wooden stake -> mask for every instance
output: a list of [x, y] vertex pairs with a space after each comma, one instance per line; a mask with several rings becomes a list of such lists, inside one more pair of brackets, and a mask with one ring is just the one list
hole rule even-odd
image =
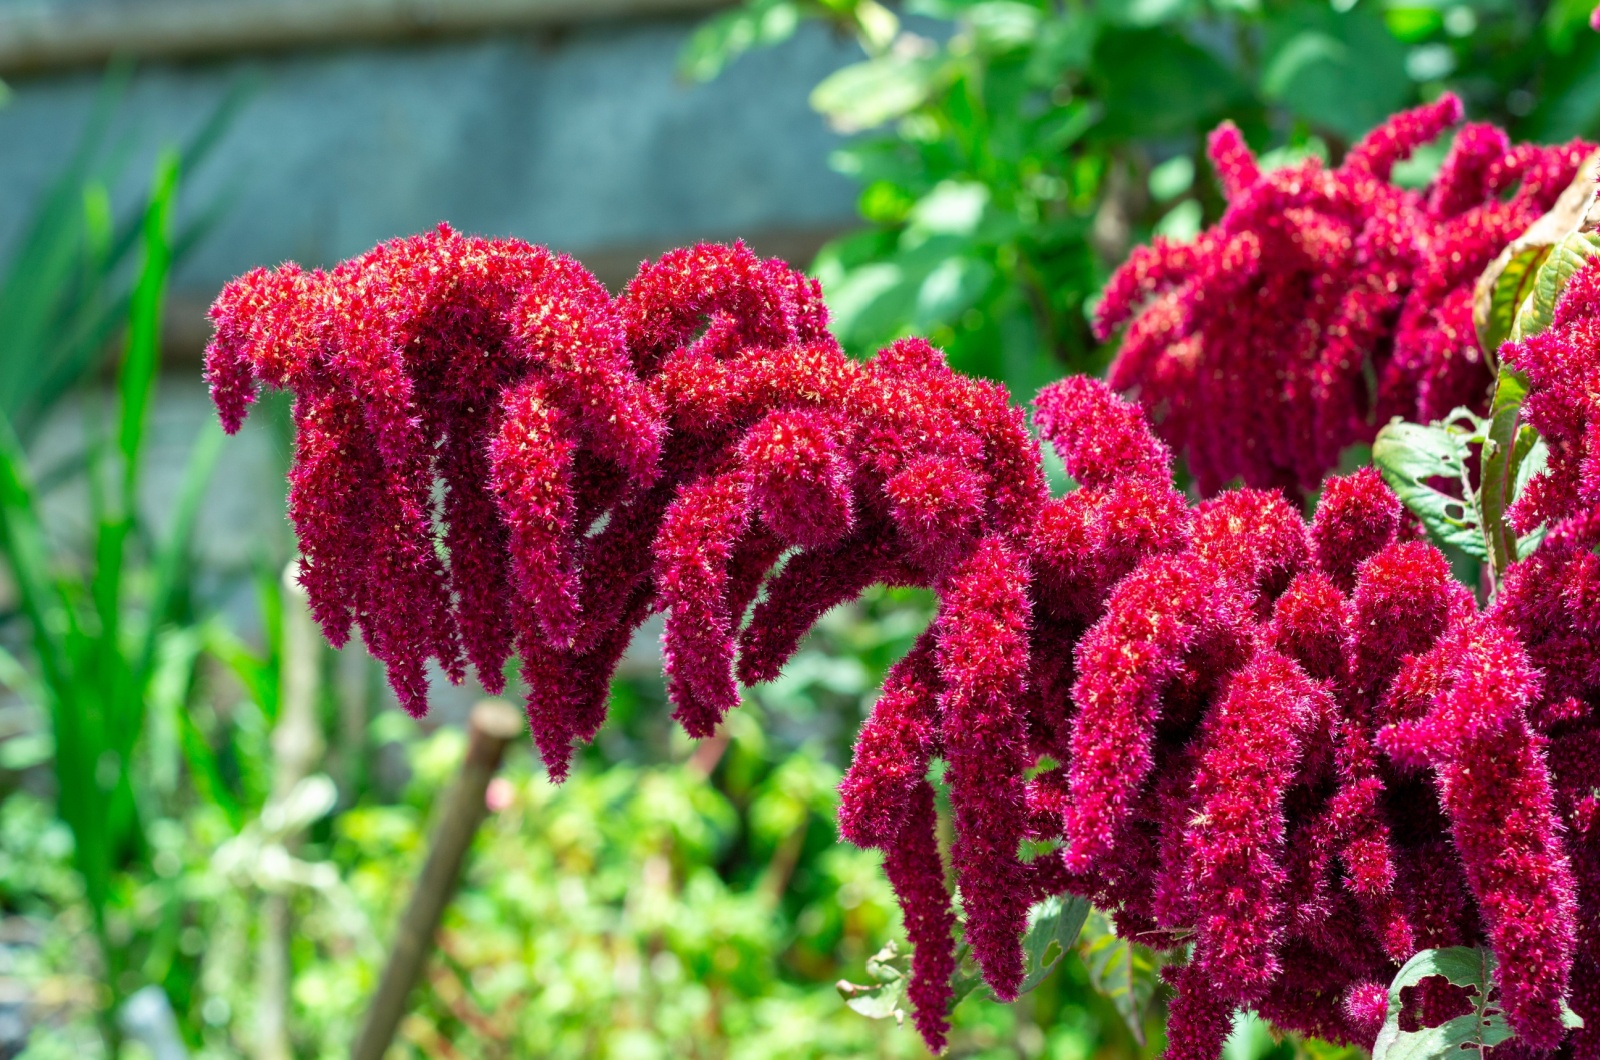
[[382, 1060], [405, 1012], [406, 1001], [425, 964], [445, 908], [458, 883], [460, 871], [471, 841], [487, 812], [486, 791], [503, 758], [505, 747], [525, 730], [521, 714], [504, 701], [486, 700], [475, 706], [469, 720], [469, 743], [464, 763], [433, 834], [428, 857], [397, 930], [381, 980], [351, 1054], [354, 1060]]

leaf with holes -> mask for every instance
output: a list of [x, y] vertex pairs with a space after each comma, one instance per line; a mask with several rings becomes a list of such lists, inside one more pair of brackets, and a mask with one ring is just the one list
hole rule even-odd
[[[1387, 1019], [1372, 1050], [1372, 1060], [1444, 1060], [1458, 1055], [1463, 1050], [1476, 1050], [1481, 1057], [1486, 1051], [1515, 1037], [1494, 994], [1495, 956], [1487, 949], [1455, 947], [1421, 951], [1410, 959], [1394, 979], [1389, 991]], [[1408, 1032], [1400, 1028], [1403, 990], [1435, 976], [1470, 991], [1474, 1011], [1436, 1026]], [[1582, 1020], [1563, 1005], [1563, 1021], [1569, 1027], [1582, 1027]]]
[[[1482, 442], [1487, 422], [1460, 408], [1445, 421], [1423, 426], [1396, 419], [1382, 429], [1373, 443], [1372, 459], [1385, 481], [1439, 543], [1450, 545], [1480, 559], [1488, 558], [1480, 500], [1473, 489], [1468, 470], [1473, 458], [1471, 444]], [[1436, 487], [1432, 482], [1442, 479], [1459, 488], [1459, 496]]]
[[1029, 928], [1024, 940], [1025, 976], [1019, 993], [1026, 993], [1034, 989], [1052, 973], [1065, 955], [1075, 946], [1090, 913], [1090, 903], [1085, 899], [1071, 895], [1048, 898], [1032, 907], [1029, 917]]
[[[1035, 989], [1053, 973], [1064, 956], [1074, 948], [1091, 910], [1090, 903], [1085, 899], [1070, 895], [1049, 897], [1030, 908], [1028, 931], [1023, 941], [1025, 977], [1019, 989], [1019, 996]], [[982, 980], [981, 972], [971, 959], [969, 946], [962, 945], [957, 953], [956, 967], [951, 977], [952, 1009], [972, 994], [981, 992], [981, 996], [993, 998]]]

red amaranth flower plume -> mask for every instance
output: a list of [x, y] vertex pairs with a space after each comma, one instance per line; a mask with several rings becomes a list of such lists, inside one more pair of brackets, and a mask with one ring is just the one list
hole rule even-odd
[[[1558, 316], [1559, 343], [1528, 347], [1531, 419], [1552, 438], [1554, 474], [1529, 503], [1530, 518], [1565, 517], [1536, 555], [1512, 567], [1486, 616], [1430, 544], [1400, 540], [1400, 505], [1370, 470], [1327, 482], [1310, 525], [1279, 489], [1237, 489], [1192, 506], [1171, 484], [1171, 454], [1136, 406], [1094, 380], [1068, 379], [1039, 394], [1035, 421], [1076, 483], [1064, 497], [1047, 498], [1038, 447], [1002, 387], [958, 376], [927, 342], [904, 339], [862, 363], [833, 342], [815, 282], [741, 247], [696, 246], [647, 264], [616, 300], [573, 262], [517, 242], [467, 238], [441, 228], [319, 273], [289, 267], [242, 277], [219, 297], [207, 370], [224, 424], [236, 430], [260, 383], [294, 391], [298, 438], [290, 501], [313, 608], [336, 643], [358, 625], [409, 710], [423, 709], [429, 659], [458, 679], [469, 660], [495, 691], [511, 653], [520, 654], [532, 734], [554, 778], [603, 722], [611, 672], [644, 618], [665, 611], [664, 655], [675, 715], [692, 735], [710, 735], [746, 685], [775, 677], [821, 614], [877, 583], [933, 589], [938, 615], [886, 681], [841, 787], [840, 833], [883, 854], [914, 949], [910, 995], [916, 1027], [935, 1049], [947, 1035], [955, 940], [929, 769], [941, 757], [953, 812], [951, 860], [972, 950], [997, 997], [1017, 993], [1028, 905], [1065, 889], [1094, 899], [1125, 935], [1194, 957], [1173, 970], [1172, 1055], [1213, 1060], [1241, 1003], [1286, 1030], [1371, 1045], [1381, 986], [1419, 945], [1494, 945], [1511, 1021], [1531, 1044], [1555, 1045], [1563, 988], [1600, 1029], [1600, 804], [1593, 702], [1600, 702], [1600, 537], [1586, 485], [1587, 399], [1568, 364], [1587, 365], [1588, 276]], [[1432, 189], [1419, 196], [1387, 184], [1393, 162], [1456, 118], [1448, 100], [1379, 129], [1331, 173], [1312, 165], [1263, 175], [1236, 132], [1220, 131], [1212, 150], [1232, 201], [1224, 223], [1187, 247], [1163, 243], [1137, 255], [1108, 287], [1105, 321], [1138, 313], [1118, 365], [1209, 491], [1232, 475], [1290, 490], [1311, 486], [1385, 393], [1425, 402], [1427, 371], [1393, 391], [1406, 296], [1455, 229], [1558, 184], [1569, 150], [1506, 148], [1493, 130], [1469, 126]], [[1380, 392], [1352, 383], [1355, 360], [1376, 368]], [[1600, 1056], [1600, 1030], [1574, 1039], [1579, 1055]], [[1024, 861], [1023, 839], [1060, 848]]]
[[[1237, 490], [1199, 508], [1182, 550], [1148, 554], [1111, 592], [1106, 606], [1077, 646], [1072, 740], [1064, 770], [1039, 777], [1029, 805], [1062, 813], [1067, 886], [1112, 907], [1151, 944], [1177, 947], [1192, 931], [1195, 955], [1177, 979], [1173, 1047], [1187, 1055], [1216, 1054], [1215, 1029], [1235, 1004], [1248, 1004], [1281, 1028], [1369, 1046], [1382, 1020], [1381, 985], [1421, 945], [1490, 945], [1521, 960], [1526, 971], [1502, 976], [1519, 1032], [1548, 1046], [1562, 1033], [1550, 1019], [1575, 961], [1574, 910], [1587, 894], [1567, 867], [1549, 781], [1538, 756], [1539, 736], [1518, 719], [1531, 691], [1514, 640], [1477, 611], [1437, 550], [1422, 541], [1397, 542], [1400, 506], [1375, 475], [1365, 472], [1328, 483], [1311, 528], [1273, 496]], [[1440, 727], [1416, 752], [1397, 741], [1424, 716]], [[1512, 832], [1502, 849], [1490, 842], [1490, 807], [1500, 801]], [[1494, 631], [1464, 646], [1447, 630]]]
[[[424, 709], [429, 656], [459, 680], [461, 642], [492, 690], [513, 647], [521, 655], [531, 729], [553, 777], [564, 775], [574, 742], [591, 737], [603, 720], [609, 676], [633, 631], [652, 609], [665, 611], [664, 656], [675, 714], [692, 736], [707, 736], [739, 699], [738, 682], [772, 678], [819, 615], [876, 582], [933, 587], [946, 602], [926, 650], [941, 661], [926, 690], [944, 706], [922, 722], [951, 759], [958, 818], [956, 867], [978, 956], [998, 993], [1014, 992], [1021, 968], [1017, 937], [1034, 891], [1016, 848], [1027, 827], [1022, 792], [1029, 727], [1018, 709], [1026, 686], [1030, 605], [1024, 548], [1046, 494], [1037, 447], [1002, 387], [958, 376], [926, 342], [906, 339], [864, 364], [847, 358], [828, 334], [815, 282], [739, 247], [694, 247], [646, 265], [615, 301], [573, 262], [518, 243], [463, 237], [445, 230], [385, 245], [328, 273], [252, 274], [223, 292], [208, 368], [226, 424], [236, 427], [258, 379], [295, 392], [300, 438], [292, 504], [314, 606], [335, 641], [357, 623], [409, 709]], [[860, 840], [896, 842], [933, 748], [925, 738], [891, 733], [894, 753], [911, 754], [893, 796], [874, 800]], [[918, 703], [916, 663], [907, 667], [909, 711]], [[443, 511], [434, 512], [434, 485], [443, 484]], [[436, 517], [448, 552], [435, 548]]]
[[951, 979], [956, 967], [953, 935], [955, 918], [944, 882], [937, 837], [937, 821], [933, 787], [920, 778], [911, 789], [902, 826], [893, 844], [885, 848], [885, 872], [899, 900], [913, 952], [909, 997], [913, 1010], [913, 1021], [931, 1052], [942, 1053], [949, 1024], [947, 1011], [952, 994]]
[[1236, 476], [1251, 486], [1311, 490], [1352, 443], [1367, 441], [1393, 414], [1427, 422], [1462, 404], [1482, 407], [1491, 379], [1472, 326], [1471, 301], [1475, 279], [1501, 249], [1554, 203], [1587, 151], [1585, 144], [1511, 149], [1503, 134], [1489, 126], [1466, 125], [1430, 189], [1405, 191], [1389, 180], [1394, 165], [1461, 118], [1460, 101], [1448, 94], [1432, 104], [1396, 115], [1351, 148], [1342, 165], [1329, 171], [1314, 159], [1263, 174], [1236, 128], [1226, 124], [1210, 138], [1212, 161], [1229, 202], [1222, 220], [1189, 245], [1160, 239], [1136, 250], [1111, 279], [1097, 310], [1096, 328], [1101, 337], [1132, 317], [1109, 378], [1117, 389], [1134, 391], [1208, 495]]
[[967, 915], [966, 938], [998, 999], [1014, 999], [1024, 974], [1021, 940], [1032, 898], [1017, 851], [1026, 831], [1024, 784], [1028, 761], [1025, 720], [1020, 712], [1028, 667], [1029, 602], [1026, 595], [1027, 569], [1022, 557], [997, 539], [986, 539], [952, 575], [944, 589], [938, 629], [938, 662], [943, 682], [941, 740], [948, 765], [947, 778], [956, 829], [952, 853]]
[[[228, 285], [211, 311], [218, 330], [207, 353], [207, 374], [225, 426], [236, 431], [260, 384], [294, 391], [298, 448], [290, 479], [290, 514], [301, 543], [301, 581], [329, 639], [340, 645], [357, 623], [371, 652], [385, 663], [403, 706], [417, 714], [426, 708], [425, 663], [431, 658], [459, 680], [464, 650], [492, 691], [514, 641], [527, 658], [534, 645], [570, 636], [577, 616], [578, 514], [594, 519], [606, 509], [620, 479], [649, 480], [660, 454], [662, 425], [654, 402], [631, 370], [621, 328], [605, 290], [574, 261], [516, 241], [463, 237], [442, 226], [434, 233], [388, 243], [331, 271], [259, 270]], [[435, 548], [433, 487], [438, 479], [446, 490], [442, 516], [448, 561]]]
[[1201, 735], [1202, 752], [1193, 783], [1200, 810], [1185, 835], [1192, 872], [1192, 900], [1199, 913], [1195, 961], [1220, 991], [1236, 1003], [1254, 1001], [1281, 971], [1275, 950], [1284, 928], [1281, 895], [1283, 884], [1284, 795], [1293, 780], [1305, 738], [1325, 725], [1332, 706], [1327, 691], [1313, 683], [1293, 661], [1269, 649], [1260, 652], [1234, 676]]
[[1472, 619], [1458, 626], [1415, 665], [1438, 679], [1426, 715], [1398, 720], [1380, 735], [1381, 746], [1401, 764], [1428, 765], [1436, 769], [1442, 803], [1450, 819], [1453, 839], [1485, 921], [1499, 963], [1497, 981], [1508, 1020], [1521, 1039], [1537, 1049], [1554, 1049], [1564, 1035], [1560, 1008], [1573, 962], [1576, 912], [1571, 868], [1561, 849], [1559, 821], [1542, 744], [1527, 723], [1525, 712], [1539, 684], [1513, 634], [1490, 619]]

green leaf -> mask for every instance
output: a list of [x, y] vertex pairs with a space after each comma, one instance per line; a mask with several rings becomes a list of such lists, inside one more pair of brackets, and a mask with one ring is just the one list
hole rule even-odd
[[1509, 338], [1513, 341], [1521, 341], [1550, 327], [1556, 307], [1568, 281], [1584, 264], [1600, 250], [1600, 233], [1578, 232], [1566, 237], [1549, 250], [1537, 268], [1529, 292], [1517, 311]]
[[704, 82], [714, 79], [732, 62], [747, 51], [780, 43], [792, 36], [800, 21], [798, 6], [789, 0], [754, 0], [708, 19], [692, 34], [679, 57], [679, 73], [687, 79]]
[[951, 1011], [969, 996], [981, 988], [984, 996], [991, 996], [983, 980], [981, 971], [971, 956], [970, 946], [963, 944], [957, 949], [955, 967], [951, 979], [952, 994], [950, 1004]]
[[118, 429], [118, 446], [124, 462], [124, 512], [132, 512], [132, 494], [158, 359], [163, 302], [171, 262], [170, 221], [178, 185], [179, 157], [175, 151], [166, 151], [159, 159], [144, 226], [144, 260], [130, 306], [128, 343], [118, 379], [118, 390], [121, 404]]
[[[1489, 949], [1457, 947], [1421, 951], [1409, 960], [1391, 983], [1387, 1018], [1372, 1051], [1373, 1060], [1445, 1060], [1458, 1054], [1461, 1049], [1474, 1049], [1481, 1053], [1514, 1037], [1497, 1003], [1490, 1000], [1496, 962]], [[1403, 1006], [1402, 991], [1436, 975], [1473, 992], [1474, 1011], [1435, 1027], [1412, 1032], [1401, 1030], [1399, 1022]]]
[[[1524, 426], [1519, 430], [1516, 454], [1513, 459], [1514, 481], [1511, 500], [1515, 499], [1535, 476], [1546, 470], [1548, 461], [1548, 447], [1532, 427]], [[1517, 558], [1522, 559], [1531, 554], [1542, 541], [1549, 527], [1542, 524], [1533, 530], [1517, 539]]]
[[1029, 929], [1024, 939], [1025, 975], [1019, 994], [1031, 992], [1052, 973], [1065, 955], [1075, 947], [1091, 910], [1088, 899], [1070, 895], [1048, 898], [1032, 907], [1029, 916]]
[[1360, 4], [1342, 14], [1328, 5], [1298, 5], [1268, 24], [1268, 39], [1260, 83], [1261, 95], [1284, 106], [1291, 114], [1322, 130], [1329, 130], [1353, 141], [1406, 103], [1414, 89], [1404, 71], [1405, 48], [1392, 35], [1374, 5]]
[[194, 530], [225, 436], [216, 420], [211, 418], [203, 428], [193, 445], [181, 479], [166, 540], [162, 545], [157, 556], [149, 618], [142, 649], [135, 661], [134, 673], [136, 684], [142, 685], [151, 669], [161, 625], [165, 621], [181, 580], [185, 576]]
[[987, 262], [969, 257], [952, 257], [939, 264], [925, 277], [918, 291], [911, 325], [919, 332], [925, 333], [934, 326], [953, 320], [976, 301], [989, 287], [995, 276], [995, 270]]
[[[1052, 974], [1066, 954], [1074, 948], [1091, 910], [1090, 902], [1075, 896], [1053, 896], [1033, 905], [1029, 913], [1029, 927], [1023, 942], [1025, 975], [1018, 992], [1020, 996], [1034, 990]], [[970, 947], [964, 944], [957, 951], [956, 966], [951, 979], [952, 997], [950, 1006], [952, 1010], [969, 996], [975, 994], [992, 1000], [993, 996], [984, 983], [980, 969], [971, 958]]]
[[1012, 0], [991, 0], [972, 7], [965, 17], [972, 27], [979, 46], [990, 52], [1005, 52], [1031, 43], [1037, 36], [1044, 14], [1038, 7]]
[[903, 1023], [907, 1013], [906, 989], [909, 978], [906, 968], [908, 957], [899, 954], [897, 944], [891, 938], [881, 950], [867, 961], [866, 969], [873, 982], [866, 984], [858, 984], [842, 979], [836, 983], [836, 988], [849, 1008], [871, 1019], [894, 1018], [897, 1023]]
[[[1580, 165], [1578, 174], [1553, 207], [1501, 252], [1477, 280], [1472, 311], [1480, 345], [1494, 359], [1501, 345], [1519, 331], [1524, 337], [1546, 326], [1566, 277], [1570, 277], [1571, 258], [1546, 275], [1544, 268], [1554, 249], [1600, 220], [1595, 214], [1596, 171], [1600, 166], [1600, 152], [1594, 153]], [[1531, 309], [1524, 324], [1523, 309], [1537, 298], [1543, 302]], [[1583, 253], [1582, 245], [1568, 247], [1569, 255]]]
[[1478, 507], [1488, 555], [1496, 582], [1517, 557], [1518, 545], [1515, 534], [1505, 520], [1506, 510], [1514, 499], [1514, 487], [1518, 479], [1518, 464], [1527, 456], [1533, 441], [1528, 432], [1520, 429], [1520, 411], [1528, 386], [1526, 377], [1503, 366], [1499, 374], [1480, 455], [1480, 486]]
[[928, 232], [952, 235], [970, 236], [977, 228], [991, 197], [991, 191], [986, 185], [971, 181], [944, 180], [938, 184], [917, 202], [910, 212], [910, 218], [920, 228]]
[[1090, 914], [1083, 930], [1079, 948], [1088, 970], [1091, 986], [1113, 1003], [1139, 1045], [1145, 1045], [1144, 1025], [1149, 1013], [1159, 979], [1160, 957], [1148, 948], [1117, 936], [1108, 918], [1097, 910]]
[[1495, 353], [1510, 337], [1518, 312], [1532, 290], [1534, 278], [1551, 249], [1547, 246], [1526, 246], [1503, 253], [1503, 261], [1491, 266], [1492, 274], [1486, 272], [1487, 281], [1480, 281], [1479, 296], [1483, 301], [1481, 313], [1475, 303], [1475, 315], [1479, 340], [1483, 349]]
[[809, 100], [813, 108], [827, 117], [834, 128], [847, 133], [873, 128], [904, 115], [923, 103], [933, 91], [941, 67], [937, 61], [926, 57], [890, 54], [842, 68], [826, 78], [813, 89]]
[[[1381, 429], [1372, 446], [1372, 459], [1385, 481], [1408, 509], [1415, 513], [1435, 539], [1481, 559], [1488, 558], [1479, 501], [1472, 488], [1468, 470], [1471, 453], [1468, 443], [1481, 440], [1481, 420], [1460, 408], [1446, 421], [1423, 426], [1396, 419]], [[1460, 484], [1461, 496], [1457, 497], [1433, 487], [1429, 481], [1441, 478]], [[1463, 421], [1472, 428], [1469, 432], [1460, 425]]]
[[1155, 30], [1114, 30], [1103, 33], [1096, 43], [1093, 62], [1106, 112], [1100, 129], [1107, 137], [1183, 135], [1210, 122], [1243, 94], [1243, 85], [1233, 71], [1219, 62], [1212, 54], [1174, 34]]
[[1348, 60], [1349, 49], [1345, 44], [1327, 33], [1316, 30], [1303, 30], [1292, 37], [1272, 56], [1262, 73], [1261, 90], [1268, 98], [1281, 99], [1287, 94], [1291, 85], [1303, 72], [1319, 63], [1342, 64]]

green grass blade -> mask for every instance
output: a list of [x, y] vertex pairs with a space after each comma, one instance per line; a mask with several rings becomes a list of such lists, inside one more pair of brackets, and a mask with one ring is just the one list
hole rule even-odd
[[147, 683], [154, 663], [161, 625], [168, 613], [185, 569], [195, 525], [225, 437], [216, 419], [208, 419], [192, 447], [181, 481], [171, 526], [157, 558], [155, 577], [149, 608], [149, 622], [134, 670], [135, 685], [142, 690]]
[[176, 152], [166, 151], [159, 160], [144, 224], [144, 262], [130, 305], [128, 345], [118, 380], [120, 403], [117, 443], [123, 462], [123, 498], [126, 512], [132, 512], [139, 460], [159, 356], [162, 309], [171, 260], [169, 234], [173, 202], [178, 186], [179, 162]]

